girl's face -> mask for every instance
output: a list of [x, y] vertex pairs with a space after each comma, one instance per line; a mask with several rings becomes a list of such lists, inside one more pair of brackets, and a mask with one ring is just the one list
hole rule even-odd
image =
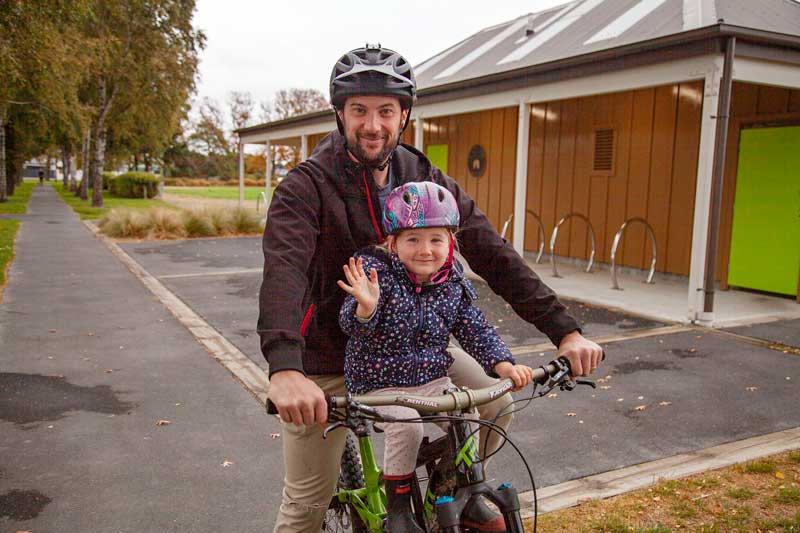
[[391, 240], [390, 247], [397, 255], [406, 268], [416, 276], [419, 282], [428, 282], [431, 278], [445, 263], [449, 255], [450, 237], [450, 230], [446, 228], [421, 228], [404, 230]]

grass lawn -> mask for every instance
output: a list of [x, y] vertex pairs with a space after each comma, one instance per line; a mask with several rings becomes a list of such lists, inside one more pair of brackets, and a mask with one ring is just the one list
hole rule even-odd
[[[662, 481], [651, 487], [604, 500], [599, 500], [540, 516], [537, 529], [540, 533], [595, 532], [615, 533], [722, 532], [800, 532], [800, 451], [793, 451], [677, 480]], [[526, 531], [532, 531], [532, 520], [526, 523]]]
[[21, 185], [16, 187], [13, 196], [9, 196], [6, 203], [0, 203], [0, 214], [22, 214], [26, 213], [28, 200], [37, 184], [35, 181], [27, 180]]
[[20, 225], [20, 221], [16, 220], [0, 220], [0, 301], [2, 301], [2, 289], [5, 285], [7, 271], [11, 261], [14, 256], [14, 242], [16, 234]]
[[122, 198], [114, 196], [107, 191], [103, 191], [103, 208], [97, 208], [91, 207], [91, 190], [89, 193], [89, 200], [83, 201], [72, 192], [63, 188], [63, 184], [59, 182], [52, 185], [65, 202], [76, 212], [79, 214], [82, 220], [89, 219], [97, 219], [101, 217], [113, 208], [135, 208], [162, 207], [174, 209], [175, 207], [163, 201], [154, 199], [140, 199]]
[[[212, 199], [239, 200], [239, 191], [238, 187], [225, 186], [203, 187], [185, 187], [169, 186], [164, 188], [165, 193], [183, 196], [196, 197]], [[262, 187], [245, 187], [245, 200], [252, 201], [256, 201], [260, 193], [266, 190]]]

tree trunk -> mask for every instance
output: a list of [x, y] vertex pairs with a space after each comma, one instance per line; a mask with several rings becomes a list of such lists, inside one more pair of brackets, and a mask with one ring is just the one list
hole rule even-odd
[[7, 202], [7, 180], [6, 157], [6, 137], [5, 133], [6, 121], [6, 115], [7, 111], [5, 106], [0, 106], [0, 203], [4, 203]]
[[151, 159], [148, 153], [145, 153], [143, 157], [144, 157], [145, 171], [150, 173], [151, 169]]
[[103, 207], [102, 186], [102, 176], [104, 161], [106, 138], [106, 128], [101, 124], [96, 129], [96, 133], [94, 141], [94, 155], [92, 159], [93, 177], [93, 181], [92, 186], [93, 190], [92, 201], [92, 207]]
[[62, 146], [62, 163], [63, 171], [62, 182], [64, 190], [68, 190], [70, 169], [71, 167], [70, 163], [70, 159], [71, 155], [69, 147], [66, 144]]
[[83, 141], [81, 158], [82, 172], [82, 179], [79, 187], [76, 192], [76, 196], [79, 196], [84, 201], [88, 200], [88, 187], [89, 177], [91, 173], [91, 165], [89, 157], [91, 141], [91, 129], [88, 127], [83, 136]]
[[50, 173], [51, 169], [52, 161], [51, 155], [48, 153], [47, 155], [46, 162], [45, 177], [45, 181], [50, 181]]

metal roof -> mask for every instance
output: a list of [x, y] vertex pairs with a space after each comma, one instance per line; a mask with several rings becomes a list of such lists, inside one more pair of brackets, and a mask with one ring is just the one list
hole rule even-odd
[[516, 70], [677, 34], [720, 23], [790, 35], [800, 35], [800, 4], [792, 0], [576, 0], [541, 12], [527, 14], [515, 19], [480, 31], [416, 66], [415, 72], [420, 91], [443, 85], [447, 85], [502, 72]]

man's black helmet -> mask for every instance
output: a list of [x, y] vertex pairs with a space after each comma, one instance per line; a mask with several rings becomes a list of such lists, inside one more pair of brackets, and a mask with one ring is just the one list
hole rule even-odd
[[347, 53], [338, 60], [333, 69], [330, 80], [330, 96], [332, 105], [338, 109], [342, 108], [347, 98], [351, 96], [384, 95], [398, 97], [402, 108], [411, 109], [416, 97], [416, 83], [410, 63], [398, 53], [380, 46], [367, 44], [365, 48], [358, 48]]

